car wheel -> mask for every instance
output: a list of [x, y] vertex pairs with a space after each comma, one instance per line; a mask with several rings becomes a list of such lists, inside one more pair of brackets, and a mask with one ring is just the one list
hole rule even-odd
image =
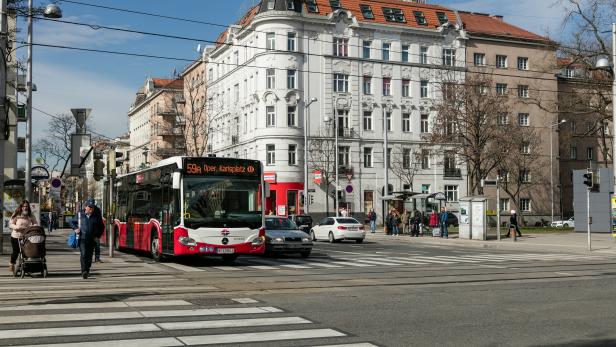
[[357, 238], [356, 243], [359, 244], [363, 243], [364, 239], [358, 239]]
[[304, 252], [300, 252], [301, 257], [304, 258], [310, 257], [309, 256], [311, 252], [312, 251], [302, 251]]
[[311, 239], [312, 241], [316, 241], [317, 240], [315, 236], [314, 231], [311, 230], [310, 233]]
[[335, 243], [336, 241], [332, 232], [330, 232], [328, 236], [328, 239], [330, 243]]
[[569, 226], [566, 222], [564, 225], [563, 223], [563, 228], [568, 228]]

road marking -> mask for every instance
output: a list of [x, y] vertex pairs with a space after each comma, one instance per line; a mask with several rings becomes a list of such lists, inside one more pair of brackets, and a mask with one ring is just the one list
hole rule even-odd
[[327, 345], [315, 345], [312, 347], [377, 347], [379, 346], [369, 343], [353, 343], [349, 344], [345, 344]]
[[280, 267], [290, 268], [299, 269], [306, 269], [311, 267], [309, 266], [293, 264], [282, 264], [284, 265], [280, 265]]
[[575, 274], [563, 272], [555, 272], [555, 274], [567, 276], [575, 276]]
[[154, 324], [125, 324], [123, 325], [113, 325], [91, 326], [80, 326], [60, 328], [23, 329], [11, 330], [0, 330], [0, 339], [34, 338], [58, 336], [80, 336], [106, 334], [130, 333], [139, 332], [147, 332], [160, 331], [161, 329]]
[[247, 266], [245, 267], [255, 269], [262, 270], [277, 270], [278, 268], [273, 266], [257, 265], [255, 266]]
[[[86, 313], [64, 314], [40, 315], [30, 315], [18, 316], [18, 321], [31, 323], [38, 322], [48, 322], [71, 321], [82, 321], [117, 319], [136, 319], [144, 317], [137, 312], [102, 312], [98, 313]], [[0, 324], [8, 324], [16, 322], [15, 316], [5, 316], [0, 318]]]
[[183, 344], [175, 338], [170, 337], [168, 338], [137, 339], [117, 340], [111, 340], [91, 342], [63, 343], [55, 344], [33, 345], [25, 345], [19, 347], [107, 347], [111, 345], [115, 347], [130, 347], [137, 346], [160, 347], [164, 347], [177, 346]]
[[480, 262], [480, 260], [472, 259], [465, 259], [461, 257], [455, 256], [435, 256], [434, 258], [438, 260], [438, 259], [449, 260], [456, 262], [460, 262], [473, 263]]
[[260, 302], [251, 298], [234, 298], [230, 300], [244, 304], [252, 303], [256, 303]]
[[433, 257], [413, 257], [412, 260], [423, 262], [433, 263], [440, 264], [450, 264], [453, 262], [449, 261], [446, 261], [434, 259]]
[[205, 271], [207, 270], [198, 267], [182, 265], [183, 264], [171, 263], [163, 263], [165, 264], [161, 264], [161, 265], [169, 267], [182, 271], [189, 272]]
[[343, 266], [330, 264], [328, 263], [324, 263], [312, 260], [308, 262], [309, 265], [314, 266], [322, 267], [327, 268], [340, 268]]
[[245, 308], [227, 308], [205, 309], [174, 310], [158, 311], [143, 311], [139, 312], [145, 317], [150, 318], [185, 316], [200, 316], [221, 315], [244, 314], [256, 314], [278, 312], [283, 312], [282, 310], [272, 307], [249, 307]]
[[222, 320], [200, 321], [177, 322], [163, 323], [157, 323], [157, 325], [166, 330], [206, 329], [223, 328], [246, 327], [266, 326], [290, 324], [309, 324], [313, 322], [299, 317], [279, 317], [277, 318], [262, 318], [242, 319]]
[[26, 305], [6, 307], [1, 307], [0, 311], [16, 311], [39, 310], [79, 309], [112, 308], [137, 307], [146, 307], [150, 306], [154, 307], [161, 306], [176, 306], [193, 305], [185, 300], [167, 300], [165, 301], [127, 301], [119, 302], [121, 301], [106, 302], [84, 303], [51, 304], [33, 305]]
[[233, 343], [260, 342], [269, 341], [292, 340], [314, 338], [337, 337], [343, 337], [348, 335], [332, 329], [309, 329], [307, 330], [293, 330], [250, 333], [211, 335], [192, 336], [178, 337], [178, 339], [187, 345], [207, 345]]
[[343, 258], [344, 260], [360, 262], [361, 263], [371, 264], [378, 265], [384, 265], [388, 266], [393, 265], [402, 265], [399, 263], [395, 263], [383, 261], [376, 260], [372, 260], [357, 258]]
[[212, 268], [225, 271], [239, 271], [243, 270], [242, 268], [230, 266], [220, 266], [216, 267], [212, 267]]
[[374, 266], [376, 265], [358, 263], [345, 261], [332, 261], [331, 264], [343, 265], [344, 266], [363, 267], [369, 267]]

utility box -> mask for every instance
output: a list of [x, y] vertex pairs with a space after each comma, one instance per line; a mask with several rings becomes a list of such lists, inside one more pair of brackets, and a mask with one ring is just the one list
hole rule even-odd
[[487, 219], [486, 212], [488, 199], [483, 196], [472, 196], [459, 199], [460, 212], [459, 229], [459, 239], [487, 240]]
[[460, 214], [459, 223], [459, 239], [471, 239], [471, 198], [460, 198], [459, 201]]

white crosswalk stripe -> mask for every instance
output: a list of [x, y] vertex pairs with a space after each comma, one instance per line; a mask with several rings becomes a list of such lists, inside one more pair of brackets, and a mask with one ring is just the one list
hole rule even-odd
[[[305, 317], [299, 317], [276, 307], [266, 306], [252, 306], [260, 302], [250, 298], [229, 299], [229, 306], [200, 307], [183, 300], [131, 301], [102, 302], [96, 303], [79, 302], [59, 304], [35, 304], [0, 307], [0, 345], [51, 347], [68, 346], [66, 347], [138, 346], [159, 347], [185, 345], [213, 345], [229, 343], [266, 343], [270, 341], [282, 341], [305, 340], [315, 346], [324, 344], [322, 339], [326, 339], [330, 343], [335, 340], [337, 346], [352, 346], [361, 347], [374, 345], [362, 342], [345, 343], [345, 338], [352, 338], [332, 327], [323, 326]], [[50, 339], [47, 344], [39, 344], [41, 338]], [[37, 327], [42, 321], [52, 326]], [[27, 314], [31, 311], [44, 313], [37, 315]]]

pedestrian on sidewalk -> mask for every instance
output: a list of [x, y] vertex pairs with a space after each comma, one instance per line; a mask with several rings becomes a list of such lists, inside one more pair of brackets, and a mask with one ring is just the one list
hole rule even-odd
[[32, 213], [29, 201], [23, 200], [11, 216], [9, 227], [11, 230], [11, 240], [12, 252], [9, 265], [9, 272], [13, 273], [15, 264], [20, 251], [19, 241], [23, 236], [23, 231], [30, 226], [38, 225], [36, 218], [32, 214]]
[[94, 211], [95, 205], [94, 200], [89, 198], [86, 201], [84, 205], [84, 213], [80, 213], [79, 220], [79, 227], [75, 231], [79, 236], [81, 275], [83, 279], [87, 279], [91, 268], [93, 254], [96, 243], [101, 238], [104, 228], [101, 213], [95, 214]]
[[374, 234], [376, 231], [376, 216], [377, 218], [375, 211], [371, 208], [369, 213], [369, 217], [371, 232], [372, 233]]
[[50, 235], [53, 230], [53, 224], [54, 220], [53, 213], [52, 211], [49, 211], [48, 218], [48, 231]]
[[520, 231], [517, 219], [517, 214], [515, 210], [511, 210], [511, 214], [509, 223], [508, 232], [505, 237], [509, 239], [511, 231], [513, 228], [518, 237], [522, 237], [522, 235]]
[[401, 220], [400, 215], [396, 209], [392, 209], [392, 235], [395, 236], [399, 236], [399, 230], [401, 222]]
[[448, 217], [448, 213], [445, 208], [446, 207], [442, 207], [441, 210], [439, 217], [440, 237], [443, 238], [448, 238], [448, 228], [447, 223]]
[[415, 236], [419, 237], [420, 232], [420, 228], [422, 221], [422, 213], [415, 209], [413, 214], [412, 223], [411, 237]]
[[410, 221], [410, 215], [407, 209], [404, 209], [404, 211], [401, 217], [402, 229], [402, 234], [409, 233]]

